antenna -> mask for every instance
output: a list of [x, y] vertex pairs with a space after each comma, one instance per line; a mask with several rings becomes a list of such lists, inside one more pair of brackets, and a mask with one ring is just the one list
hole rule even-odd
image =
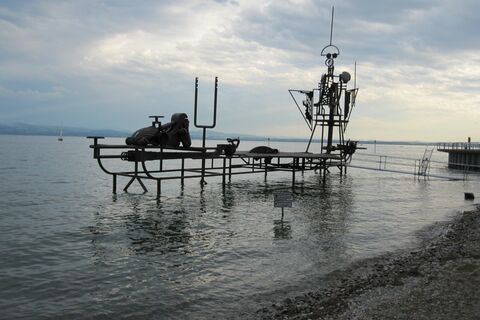
[[331, 24], [330, 40], [330, 45], [332, 45], [333, 28], [334, 12], [334, 6], [332, 6]]

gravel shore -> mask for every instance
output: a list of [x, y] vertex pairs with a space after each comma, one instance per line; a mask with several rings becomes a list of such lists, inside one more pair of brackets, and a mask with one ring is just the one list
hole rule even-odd
[[259, 310], [253, 317], [257, 319], [480, 319], [480, 210], [463, 212], [453, 221], [432, 226], [418, 234], [422, 239], [418, 247], [405, 251], [397, 251], [373, 258], [359, 261], [351, 265], [347, 269], [336, 271], [330, 275], [331, 282], [326, 287], [292, 299], [288, 298], [281, 302]]

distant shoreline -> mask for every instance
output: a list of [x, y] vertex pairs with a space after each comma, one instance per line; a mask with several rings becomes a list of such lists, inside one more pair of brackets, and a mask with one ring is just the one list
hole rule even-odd
[[[58, 136], [61, 128], [64, 137], [75, 137], [98, 136], [117, 138], [124, 138], [133, 134], [134, 131], [106, 129], [94, 129], [63, 126], [57, 126], [39, 125], [24, 123], [0, 123], [0, 135], [15, 135], [48, 136]], [[241, 133], [229, 133], [212, 130], [207, 130], [207, 136], [209, 140], [224, 140], [228, 138], [233, 138], [240, 137], [241, 140], [246, 141], [296, 142], [308, 142], [308, 137], [303, 138], [295, 137], [262, 136], [258, 135]], [[431, 146], [435, 145], [439, 142], [447, 142], [445, 141], [432, 142], [418, 141], [393, 141], [373, 139], [356, 139], [352, 138], [351, 140], [357, 141], [361, 144], [375, 144], [398, 145], [414, 145]], [[192, 139], [202, 139], [202, 131], [191, 127], [190, 132]], [[314, 139], [312, 142], [319, 143], [321, 139]], [[338, 141], [333, 142], [338, 144]]]
[[[224, 134], [220, 135], [216, 134], [209, 134], [207, 131], [207, 138], [210, 140], [224, 140], [233, 137], [239, 137], [243, 141], [254, 141], [287, 142], [291, 142], [308, 143], [308, 139], [299, 138], [277, 137], [271, 137], [243, 136], [240, 134]], [[407, 141], [398, 141], [364, 140], [366, 141], [356, 140], [361, 144], [371, 145], [369, 144], [390, 145], [408, 145], [431, 146], [435, 146], [437, 142]], [[112, 134], [108, 132], [98, 131], [94, 131], [77, 134], [72, 134], [68, 132], [68, 129], [64, 129], [63, 133], [63, 137], [76, 137], [97, 136], [101, 136], [107, 138], [125, 138], [131, 135], [131, 133], [119, 134]], [[22, 132], [0, 132], [0, 135], [21, 136], [47, 136], [54, 137], [59, 135], [52, 133], [44, 133]], [[192, 139], [202, 139], [200, 132], [193, 131], [195, 132], [191, 132]], [[316, 139], [315, 139], [311, 142], [318, 143], [321, 141]], [[336, 144], [338, 141], [334, 141]]]

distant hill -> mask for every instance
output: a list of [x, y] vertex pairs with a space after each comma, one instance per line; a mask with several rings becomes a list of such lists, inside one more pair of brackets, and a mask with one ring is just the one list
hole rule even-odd
[[[21, 135], [34, 135], [55, 136], [59, 135], [60, 127], [56, 126], [37, 125], [24, 123], [20, 123], [6, 124], [0, 123], [0, 134]], [[73, 127], [62, 127], [63, 135], [66, 136], [81, 136], [79, 137], [92, 136], [119, 137], [129, 137], [133, 132], [128, 131], [105, 129], [92, 129]], [[258, 136], [246, 134], [237, 134], [227, 133], [209, 130], [207, 132], [207, 137], [214, 140], [218, 139], [222, 140], [228, 138], [239, 137], [244, 140], [267, 140], [267, 137]], [[202, 131], [198, 130], [191, 130], [191, 137], [195, 139], [202, 139]], [[300, 141], [304, 141], [306, 139], [297, 139]]]
[[[5, 124], [0, 123], [0, 134], [21, 135], [34, 135], [55, 136], [59, 135], [60, 127], [56, 126], [50, 126], [21, 123]], [[266, 141], [270, 138], [270, 141], [297, 142], [307, 142], [308, 138], [274, 137], [270, 137], [236, 133], [227, 133], [211, 130], [207, 130], [207, 138], [213, 140], [224, 140], [227, 138], [233, 138], [238, 137], [242, 140], [251, 141]], [[106, 129], [92, 129], [73, 127], [62, 127], [64, 137], [65, 136], [77, 136], [81, 137], [92, 136], [119, 137], [129, 137], [134, 132]], [[367, 140], [365, 141], [358, 141], [362, 144], [376, 144], [413, 145], [431, 145], [435, 143], [415, 141], [393, 141]], [[192, 139], [202, 139], [202, 131], [198, 130], [192, 130], [190, 131]], [[315, 139], [314, 142], [318, 142], [321, 140]]]
[[[0, 124], [0, 134], [25, 135], [36, 135], [55, 136], [59, 135], [60, 127], [54, 126], [35, 125], [31, 124], [21, 123], [15, 123], [11, 124]], [[100, 130], [90, 129], [71, 127], [62, 127], [63, 135], [66, 136], [92, 136], [96, 135], [100, 136], [117, 137], [125, 137], [131, 134], [131, 133], [123, 131], [105, 129], [107, 130]]]

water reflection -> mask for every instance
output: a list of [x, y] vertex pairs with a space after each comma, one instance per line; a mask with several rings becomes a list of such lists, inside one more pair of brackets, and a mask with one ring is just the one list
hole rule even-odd
[[[187, 247], [191, 238], [189, 230], [189, 218], [181, 199], [175, 203], [174, 208], [169, 205], [165, 208], [161, 202], [143, 197], [138, 195], [125, 194], [119, 197], [114, 197], [111, 204], [95, 215], [95, 225], [88, 229], [93, 236], [92, 241], [96, 257], [107, 257], [102, 245], [115, 242], [114, 246], [120, 250], [116, 254], [125, 255], [128, 251], [134, 254], [143, 254], [153, 252], [164, 254], [168, 252], [175, 252], [188, 253]], [[121, 224], [125, 228], [118, 228]], [[125, 240], [130, 241], [125, 244]], [[116, 252], [111, 252], [112, 256]]]
[[126, 224], [128, 231], [128, 236], [131, 241], [131, 248], [137, 253], [145, 253], [154, 251], [158, 253], [175, 252], [180, 252], [187, 253], [186, 247], [188, 244], [191, 236], [187, 229], [189, 225], [186, 212], [184, 208], [179, 208], [167, 215], [160, 207], [155, 210], [148, 210], [146, 216], [136, 215], [135, 214], [129, 215]]
[[274, 225], [273, 229], [274, 235], [274, 239], [279, 240], [287, 240], [292, 238], [292, 231], [291, 226], [289, 221], [286, 221], [282, 219], [280, 220], [274, 220]]
[[352, 190], [353, 179], [349, 177], [343, 177], [341, 180], [336, 176], [327, 175], [322, 177], [318, 176], [310, 176], [305, 181], [305, 187], [302, 192], [295, 192], [295, 205], [301, 213], [301, 218], [304, 219], [304, 224], [307, 234], [316, 238], [320, 249], [327, 254], [330, 251], [335, 254], [345, 253], [348, 248], [346, 244], [347, 240], [345, 239], [349, 232], [349, 227], [354, 209], [354, 194]]
[[230, 212], [231, 210], [235, 205], [235, 191], [232, 191], [231, 184], [229, 183], [222, 187], [222, 206], [221, 208], [222, 212]]

